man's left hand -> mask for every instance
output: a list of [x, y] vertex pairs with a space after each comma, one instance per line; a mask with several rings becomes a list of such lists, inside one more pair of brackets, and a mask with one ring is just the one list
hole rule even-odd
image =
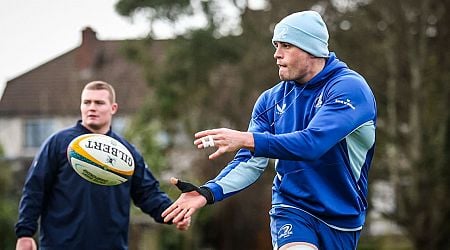
[[218, 148], [213, 154], [209, 155], [209, 159], [214, 159], [228, 152], [235, 152], [243, 147], [252, 151], [254, 150], [254, 140], [252, 132], [243, 132], [226, 128], [221, 128], [219, 129], [214, 129], [197, 132], [195, 136], [194, 144], [200, 149], [211, 146]]

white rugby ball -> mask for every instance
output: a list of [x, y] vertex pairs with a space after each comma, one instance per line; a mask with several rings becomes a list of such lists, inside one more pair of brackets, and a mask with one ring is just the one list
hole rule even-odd
[[135, 166], [133, 156], [125, 146], [114, 138], [100, 134], [83, 134], [72, 140], [67, 149], [67, 157], [72, 167], [80, 176], [89, 181], [96, 184], [110, 186], [121, 184], [129, 180], [133, 174]]

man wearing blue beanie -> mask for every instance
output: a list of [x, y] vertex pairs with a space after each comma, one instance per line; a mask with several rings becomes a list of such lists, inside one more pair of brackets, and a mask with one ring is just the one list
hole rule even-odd
[[275, 47], [274, 55], [281, 81], [261, 94], [254, 107], [248, 130], [244, 132], [225, 128], [207, 130], [196, 133], [194, 143], [200, 149], [214, 146], [217, 150], [208, 157], [213, 160], [225, 153], [238, 151], [234, 159], [217, 176], [200, 187], [175, 179], [171, 180], [183, 193], [178, 200], [163, 213], [164, 221], [179, 221], [190, 216], [199, 208], [225, 199], [241, 191], [257, 181], [268, 164], [270, 158], [275, 159], [276, 174], [272, 188], [272, 207], [269, 213], [273, 248], [283, 250], [339, 250], [356, 249], [367, 211], [368, 175], [374, 153], [376, 120], [377, 113], [374, 95], [363, 77], [351, 69], [328, 50], [328, 31], [320, 15], [313, 11], [303, 11], [286, 16], [275, 27], [272, 42]]
[[326, 58], [329, 56], [328, 45], [328, 39], [329, 37], [327, 27], [319, 14], [314, 11], [305, 11], [292, 14], [281, 20], [275, 27], [272, 42], [275, 46], [277, 41], [289, 43], [316, 57], [321, 57]]

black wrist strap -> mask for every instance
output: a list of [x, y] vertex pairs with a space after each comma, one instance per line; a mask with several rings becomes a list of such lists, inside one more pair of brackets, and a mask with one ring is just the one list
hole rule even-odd
[[214, 203], [214, 199], [213, 195], [211, 191], [208, 187], [203, 187], [205, 186], [198, 187], [196, 186], [191, 183], [178, 180], [177, 184], [176, 185], [179, 190], [183, 193], [194, 191], [198, 192], [198, 193], [206, 198], [207, 202], [207, 204], [212, 204]]

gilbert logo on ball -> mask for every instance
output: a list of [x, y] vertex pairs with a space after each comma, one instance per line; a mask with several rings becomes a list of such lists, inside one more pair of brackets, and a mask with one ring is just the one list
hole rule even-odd
[[72, 167], [80, 176], [89, 181], [96, 184], [110, 186], [117, 185], [126, 182], [133, 174], [135, 166], [133, 156], [125, 146], [114, 138], [100, 134], [85, 134], [79, 136], [72, 140], [68, 147], [67, 152], [68, 159]]

